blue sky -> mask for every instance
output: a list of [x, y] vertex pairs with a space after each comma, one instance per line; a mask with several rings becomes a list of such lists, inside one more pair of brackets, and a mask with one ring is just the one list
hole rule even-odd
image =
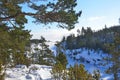
[[92, 27], [91, 28], [96, 30], [99, 29], [103, 28], [105, 24], [109, 27], [109, 26], [116, 25], [118, 24], [118, 20], [120, 16], [120, 9], [119, 11], [120, 5], [119, 6], [120, 0], [80, 0], [77, 2], [79, 2], [78, 4], [81, 9], [82, 9], [83, 13], [80, 19], [79, 20], [79, 24], [82, 26], [86, 26], [84, 27], [88, 26]]
[[66, 29], [55, 28], [53, 27], [54, 25], [55, 24], [49, 25], [51, 28], [50, 29], [45, 25], [39, 24], [37, 25], [31, 22], [33, 20], [30, 18], [28, 18], [29, 20], [27, 24], [25, 25], [27, 30], [28, 29], [31, 30], [31, 34], [33, 34], [33, 37], [31, 38], [35, 38], [39, 39], [41, 35], [42, 36], [43, 36], [47, 39], [53, 41], [60, 40], [64, 34], [64, 36], [66, 36], [70, 34], [71, 33], [76, 33], [76, 29], [81, 29], [81, 27], [90, 27], [94, 30], [98, 30], [104, 28], [105, 25], [107, 25], [107, 27], [113, 26], [114, 25], [118, 25], [119, 23], [118, 19], [120, 18], [120, 0], [77, 0], [78, 6], [77, 4], [76, 11], [82, 10], [82, 14], [80, 18], [79, 19], [79, 23], [75, 24], [76, 28], [70, 31], [64, 30]]

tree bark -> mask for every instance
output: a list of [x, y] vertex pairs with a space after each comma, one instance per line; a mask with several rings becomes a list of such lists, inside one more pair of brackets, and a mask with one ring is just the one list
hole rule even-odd
[[118, 76], [117, 73], [114, 73], [114, 80], [118, 80]]

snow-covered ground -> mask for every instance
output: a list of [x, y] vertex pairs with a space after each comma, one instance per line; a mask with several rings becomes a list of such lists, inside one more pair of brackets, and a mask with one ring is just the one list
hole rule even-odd
[[[8, 68], [6, 71], [6, 75], [5, 80], [53, 80], [52, 77], [51, 73], [50, 73], [52, 68], [51, 67], [51, 66], [40, 65], [36, 64], [33, 64], [27, 68], [25, 65], [18, 65], [14, 68]], [[102, 72], [101, 77], [102, 75], [101, 80], [114, 80], [110, 78], [113, 77], [104, 73], [103, 74]], [[89, 70], [92, 69], [92, 70], [96, 68], [92, 65], [84, 65], [90, 68], [89, 69]]]
[[110, 56], [106, 53], [105, 53], [101, 50], [99, 50], [97, 51], [84, 48], [81, 49], [80, 47], [80, 49], [68, 50], [65, 51], [66, 57], [67, 55], [68, 63], [68, 68], [71, 64], [72, 66], [76, 63], [80, 64], [84, 64], [85, 68], [88, 72], [92, 74], [94, 71], [95, 70], [99, 70], [101, 75], [101, 79], [104, 80], [114, 80], [112, 79], [113, 77], [113, 76], [109, 74], [106, 74], [105, 71], [109, 68], [111, 64], [109, 63], [110, 64], [106, 64], [106, 62], [103, 58]]
[[51, 72], [50, 74], [51, 68], [51, 66], [40, 65], [36, 64], [33, 64], [28, 67], [28, 68], [24, 65], [18, 65], [14, 68], [8, 68], [6, 71], [6, 75], [5, 80], [52, 80], [51, 77]]
[[[94, 70], [99, 70], [101, 75], [101, 79], [104, 80], [113, 80], [112, 78], [114, 77], [111, 75], [106, 74], [105, 71], [111, 64], [107, 65], [103, 65], [103, 63], [105, 63], [104, 59], [103, 58], [107, 56], [109, 56], [109, 55], [100, 50], [96, 51], [83, 48], [82, 49], [66, 50], [64, 52], [66, 55], [68, 60], [68, 64], [67, 67], [71, 66], [69, 65], [73, 65], [77, 62], [79, 64], [84, 64], [84, 65], [86, 69], [89, 73], [93, 73]], [[52, 78], [51, 71], [52, 67], [51, 66], [41, 65], [35, 64], [31, 64], [28, 68], [24, 65], [18, 65], [14, 68], [7, 68], [6, 71], [6, 75], [5, 80], [53, 80]], [[54, 51], [54, 54], [56, 54], [55, 49], [56, 51], [56, 47], [55, 46], [51, 47], [51, 46], [49, 47], [53, 50], [51, 51]], [[35, 45], [33, 45], [32, 47], [33, 49]]]

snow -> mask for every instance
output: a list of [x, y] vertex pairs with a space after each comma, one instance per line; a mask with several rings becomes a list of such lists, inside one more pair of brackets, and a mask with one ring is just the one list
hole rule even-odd
[[[106, 68], [107, 70], [109, 66], [110, 67], [111, 64], [107, 65], [103, 66], [105, 65], [101, 65], [102, 62], [102, 64], [106, 62], [104, 60], [103, 58], [107, 57], [105, 56], [110, 56], [106, 53], [105, 53], [101, 50], [98, 51], [86, 49], [87, 48], [79, 48], [81, 49], [65, 50], [64, 53], [65, 53], [67, 57], [68, 63], [67, 67], [69, 67], [71, 65], [73, 66], [76, 62], [80, 64], [84, 64], [85, 68], [89, 73], [93, 73], [94, 70], [100, 70], [101, 78], [103, 80], [113, 80], [112, 77], [113, 79], [113, 75], [106, 74], [105, 72]], [[53, 80], [52, 77], [51, 73], [52, 67], [50, 66], [36, 64], [32, 64], [28, 67], [27, 67], [24, 65], [16, 65], [16, 67], [12, 68], [7, 68], [6, 71], [6, 75], [5, 80]], [[56, 51], [56, 47], [54, 46], [52, 47], [51, 48], [53, 52], [54, 50], [54, 54], [56, 54], [55, 49]], [[37, 45], [33, 45], [32, 48], [33, 48], [37, 47], [35, 46]], [[35, 51], [32, 49], [33, 53]]]
[[24, 66], [26, 65], [17, 65], [17, 67], [13, 68], [8, 68], [6, 71], [6, 75], [5, 80], [51, 80], [51, 73], [50, 72], [52, 67], [51, 66], [41, 65], [35, 64], [30, 65], [27, 69], [27, 67]]
[[69, 67], [71, 64], [72, 66], [76, 63], [80, 64], [84, 64], [85, 68], [88, 72], [92, 74], [94, 71], [95, 70], [99, 70], [101, 75], [101, 79], [104, 80], [114, 80], [112, 79], [113, 77], [113, 76], [109, 74], [106, 74], [105, 71], [106, 70], [110, 67], [111, 64], [110, 63], [107, 65], [101, 65], [106, 63], [104, 59], [102, 58], [106, 58], [104, 57], [109, 56], [106, 52], [105, 54], [102, 50], [99, 50], [97, 51], [84, 48], [79, 48], [81, 49], [66, 50], [65, 53], [67, 57], [68, 61], [68, 63], [67, 67]]

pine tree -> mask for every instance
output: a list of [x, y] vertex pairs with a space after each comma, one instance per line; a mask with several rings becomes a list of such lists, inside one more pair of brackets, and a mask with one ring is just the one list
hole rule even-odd
[[[59, 0], [54, 2], [54, 1], [49, 2], [47, 1], [44, 3], [40, 4], [40, 2], [41, 0], [36, 0], [36, 2], [38, 1], [38, 4], [35, 4], [35, 1], [27, 0], [19, 0], [21, 1], [15, 0], [1, 0], [0, 3], [1, 3], [0, 6], [0, 21], [5, 21], [7, 24], [7, 22], [13, 25], [15, 24], [22, 25], [25, 23], [27, 23], [27, 18], [26, 20], [25, 16], [29, 16], [34, 18], [36, 23], [40, 23], [47, 24], [55, 22], [58, 23], [59, 27], [63, 28], [70, 29], [74, 28], [74, 24], [77, 23], [78, 18], [81, 14], [81, 11], [80, 11], [77, 13], [75, 12], [73, 8], [75, 8], [77, 6], [77, 2], [76, 0], [72, 0], [66, 1], [68, 0]], [[28, 8], [35, 10], [35, 13], [34, 11], [28, 12], [21, 10], [23, 9], [21, 8], [25, 6], [20, 6], [21, 4], [25, 4], [26, 3]]]
[[[73, 0], [67, 1], [69, 0], [61, 0], [50, 2], [43, 3], [37, 4], [32, 0], [0, 0], [0, 28], [4, 28], [4, 33], [3, 31], [1, 32], [0, 33], [2, 33], [0, 36], [0, 63], [0, 67], [8, 65], [6, 64], [12, 62], [10, 61], [13, 60], [13, 64], [25, 64], [25, 59], [23, 58], [26, 58], [24, 54], [25, 50], [25, 46], [27, 42], [28, 42], [30, 38], [30, 34], [29, 31], [24, 29], [24, 24], [28, 22], [26, 16], [28, 16], [34, 18], [36, 23], [42, 23], [47, 25], [47, 24], [55, 22], [58, 23], [59, 27], [68, 29], [69, 30], [74, 28], [74, 24], [77, 23], [78, 17], [80, 16], [81, 12], [76, 13], [73, 8], [75, 8], [77, 4], [76, 1], [77, 0]], [[26, 6], [28, 7], [34, 10], [35, 10], [35, 12], [33, 11], [29, 12], [21, 10], [24, 8], [24, 4], [28, 5]], [[41, 0], [35, 0], [39, 2]], [[21, 56], [18, 56], [19, 55]], [[13, 57], [10, 57], [11, 56]], [[19, 58], [16, 58], [17, 57]]]
[[80, 36], [81, 34], [81, 32], [78, 28], [77, 30], [77, 36]]
[[74, 74], [73, 68], [70, 64], [70, 68], [67, 70], [69, 70], [68, 77], [69, 75], [69, 80], [74, 80], [75, 79], [73, 74]]
[[[4, 67], [6, 68], [7, 65], [9, 63], [10, 57], [9, 57], [10, 53], [8, 53], [9, 51], [8, 48], [10, 48], [10, 43], [11, 41], [10, 41], [10, 36], [9, 37], [8, 30], [6, 30], [7, 29], [7, 27], [5, 27], [5, 25], [2, 26], [0, 26], [0, 80], [4, 80], [4, 73], [3, 72], [4, 71]], [[5, 66], [3, 67], [3, 66]]]
[[[62, 80], [60, 79], [66, 80], [67, 78], [67, 72], [66, 68], [67, 64], [67, 60], [65, 54], [64, 54], [61, 52], [57, 54], [59, 55], [56, 56], [56, 62], [53, 67], [52, 70], [52, 72], [51, 72], [53, 76], [55, 79], [56, 80]], [[57, 79], [56, 77], [57, 75]], [[59, 69], [61, 70], [58, 70]]]
[[[2, 25], [0, 28], [0, 64], [1, 68], [3, 64], [4, 65], [8, 64], [9, 60], [9, 56], [11, 54], [7, 52], [9, 52], [8, 48], [10, 47], [11, 43], [10, 38], [9, 31], [5, 25]], [[7, 30], [6, 31], [6, 29], [7, 29]], [[0, 72], [1, 72], [1, 71], [0, 70]]]
[[61, 54], [60, 52], [56, 58], [56, 61], [59, 62], [63, 65], [64, 69], [66, 69], [66, 66], [68, 62], [67, 61], [66, 55], [61, 52]]
[[74, 67], [70, 66], [68, 76], [69, 74], [69, 80], [91, 80], [92, 78], [90, 73], [89, 75], [85, 69], [84, 70], [84, 65], [80, 64], [79, 66], [77, 63], [73, 66]]
[[84, 66], [85, 65], [79, 64], [81, 65], [75, 64], [74, 67], [74, 72], [75, 80], [87, 80], [87, 74], [88, 76], [87, 71], [85, 71]]
[[63, 69], [64, 71], [63, 65], [59, 62], [55, 63], [55, 64], [52, 69], [51, 73], [53, 77], [53, 79], [57, 80], [61, 80], [63, 76]]
[[67, 49], [74, 49], [76, 45], [74, 44], [76, 44], [75, 41], [75, 35], [74, 34], [70, 34], [68, 37], [67, 35], [66, 42]]
[[9, 33], [11, 37], [11, 40], [10, 38], [12, 45], [10, 47], [11, 50], [10, 50], [13, 61], [13, 62], [15, 65], [18, 64], [26, 64], [26, 60], [27, 58], [25, 54], [25, 50], [26, 52], [25, 47], [29, 41], [31, 36], [30, 35], [28, 30], [24, 30], [24, 27], [17, 28], [17, 27], [14, 29], [9, 31], [11, 32]]
[[82, 27], [81, 32], [82, 37], [84, 34], [85, 36], [85, 31], [84, 27]]
[[107, 70], [108, 73], [112, 73], [114, 76], [114, 80], [119, 80], [120, 78], [119, 79], [118, 75], [120, 68], [120, 63], [119, 65], [120, 61], [119, 58], [120, 60], [120, 35], [116, 33], [115, 32], [115, 37], [113, 43], [106, 44], [106, 47], [109, 52], [109, 53], [111, 57], [107, 57], [107, 59], [106, 60], [112, 63], [112, 66], [108, 68], [110, 69]]
[[[42, 35], [41, 38], [37, 44], [36, 43], [35, 54], [34, 52], [32, 57], [36, 60], [32, 61], [35, 63], [38, 63], [44, 65], [53, 65], [55, 60], [53, 52], [49, 49], [49, 45], [46, 44], [47, 41]], [[38, 46], [39, 46], [39, 47], [38, 48]]]

